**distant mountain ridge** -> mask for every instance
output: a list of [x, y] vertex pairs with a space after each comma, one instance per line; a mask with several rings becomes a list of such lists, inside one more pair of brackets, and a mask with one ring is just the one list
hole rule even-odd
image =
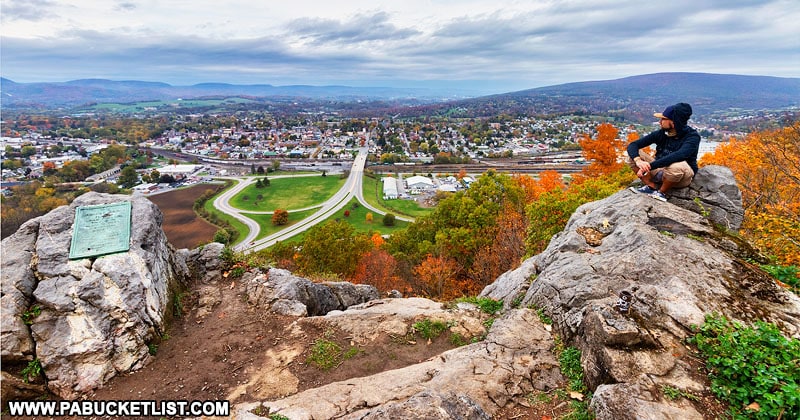
[[697, 73], [659, 73], [628, 77], [614, 80], [572, 83], [517, 92], [510, 94], [514, 96], [527, 96], [533, 94], [576, 96], [590, 96], [605, 95], [628, 100], [650, 98], [662, 104], [681, 101], [693, 103], [702, 108], [707, 104], [715, 104], [715, 108], [742, 108], [746, 109], [769, 108], [780, 108], [800, 106], [800, 78], [780, 78], [776, 77]]
[[395, 107], [375, 104], [374, 110], [364, 106], [371, 113], [409, 116], [439, 114], [474, 116], [490, 116], [504, 113], [514, 115], [538, 115], [576, 113], [618, 115], [635, 120], [643, 120], [673, 102], [687, 102], [693, 105], [696, 114], [708, 114], [734, 109], [757, 110], [800, 109], [800, 78], [700, 73], [657, 73], [610, 80], [568, 83], [501, 94], [449, 101], [445, 92], [428, 89], [304, 85], [276, 86], [268, 84], [238, 85], [223, 83], [202, 83], [190, 86], [173, 86], [166, 83], [137, 81], [116, 81], [100, 79], [87, 79], [56, 83], [18, 83], [4, 78], [0, 79], [0, 93], [3, 107], [49, 109], [63, 107], [73, 107], [94, 103], [121, 103], [156, 100], [168, 100], [219, 97], [278, 98], [300, 98], [310, 101], [324, 101], [342, 103], [394, 100]]
[[126, 103], [130, 102], [240, 96], [245, 97], [281, 97], [335, 100], [376, 100], [394, 98], [441, 100], [443, 93], [428, 89], [378, 87], [324, 86], [300, 85], [274, 86], [269, 84], [239, 85], [223, 83], [202, 83], [189, 86], [175, 86], [160, 82], [132, 81], [117, 81], [102, 79], [85, 79], [61, 82], [18, 83], [5, 78], [0, 78], [0, 96], [3, 106], [44, 108], [61, 107], [72, 107], [95, 103]]
[[[662, 110], [668, 105], [680, 102], [686, 102], [692, 105], [695, 115], [705, 115], [732, 110], [800, 110], [800, 78], [790, 78], [700, 73], [656, 73], [611, 80], [570, 83], [457, 101], [443, 105], [437, 105], [439, 112], [452, 114], [456, 109], [472, 116], [488, 116], [503, 113], [514, 115], [538, 115], [574, 113], [614, 115], [636, 121], [651, 120], [653, 112]], [[429, 106], [425, 113], [433, 113]]]

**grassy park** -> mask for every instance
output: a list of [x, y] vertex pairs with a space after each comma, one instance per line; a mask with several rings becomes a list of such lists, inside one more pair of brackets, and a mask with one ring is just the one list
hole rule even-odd
[[255, 221], [259, 224], [260, 230], [256, 240], [261, 239], [278, 232], [295, 224], [311, 215], [319, 209], [309, 209], [311, 210], [297, 211], [289, 211], [289, 221], [288, 225], [278, 226], [272, 224], [272, 214], [263, 214], [243, 213], [243, 215]]
[[[390, 234], [396, 231], [404, 229], [408, 226], [408, 223], [397, 219], [394, 226], [384, 226], [382, 222], [384, 216], [380, 214], [376, 214], [358, 203], [357, 199], [353, 198], [346, 206], [338, 211], [330, 220], [343, 220], [354, 226], [357, 232], [372, 232], [377, 231], [383, 235]], [[373, 220], [370, 222], [367, 221], [367, 213], [372, 213]], [[350, 214], [345, 216], [346, 211]]]
[[[352, 225], [357, 233], [364, 233], [377, 232], [383, 235], [389, 235], [397, 231], [407, 228], [409, 223], [399, 220], [395, 220], [395, 226], [383, 226], [383, 215], [373, 213], [373, 218], [372, 222], [367, 221], [367, 214], [372, 212], [358, 203], [357, 199], [353, 198], [347, 203], [349, 204], [321, 223], [326, 223], [333, 220], [343, 220]], [[307, 232], [302, 232], [284, 241], [286, 243], [300, 243]], [[290, 223], [294, 220], [290, 211]], [[349, 216], [345, 216], [345, 211], [349, 211]], [[308, 217], [313, 211], [302, 217]], [[301, 218], [296, 219], [301, 221]]]
[[299, 209], [320, 205], [336, 193], [346, 181], [338, 176], [298, 176], [300, 177], [268, 178], [270, 185], [259, 188], [253, 183], [233, 197], [229, 203], [234, 207], [246, 211], [273, 211], [277, 209], [284, 209], [288, 210]]
[[[336, 176], [302, 176], [298, 177], [269, 178], [271, 185], [259, 188], [252, 184], [232, 198], [229, 204], [244, 211], [243, 215], [257, 222], [261, 228], [256, 239], [261, 239], [286, 228], [312, 215], [318, 208], [299, 211], [291, 210], [318, 206], [337, 192], [346, 181]], [[407, 227], [408, 223], [397, 219], [394, 226], [383, 226], [383, 215], [372, 212], [361, 205], [354, 197], [345, 207], [329, 218], [329, 220], [343, 220], [354, 226], [357, 232], [378, 232], [383, 235], [391, 234]], [[380, 181], [370, 177], [364, 177], [364, 185], [363, 189], [365, 198], [371, 205], [398, 216], [418, 217], [430, 213], [433, 209], [423, 208], [411, 200], [383, 200], [381, 193], [382, 185]], [[248, 228], [237, 219], [214, 208], [212, 198], [205, 203], [205, 209], [210, 213], [215, 213], [220, 219], [229, 222], [239, 233], [239, 242], [247, 235]], [[272, 214], [249, 213], [256, 211], [273, 211], [280, 208], [289, 210], [289, 225], [278, 226], [272, 225]], [[293, 242], [302, 239], [302, 233], [289, 240]], [[367, 221], [367, 213], [372, 213], [372, 222]]]

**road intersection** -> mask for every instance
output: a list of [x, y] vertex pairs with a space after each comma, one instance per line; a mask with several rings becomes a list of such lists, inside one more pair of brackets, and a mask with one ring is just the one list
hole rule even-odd
[[[247, 253], [264, 249], [309, 229], [316, 224], [326, 220], [342, 208], [346, 206], [354, 196], [362, 206], [378, 214], [386, 214], [386, 212], [378, 209], [367, 203], [363, 196], [363, 176], [367, 155], [367, 147], [361, 147], [353, 162], [348, 178], [343, 186], [330, 198], [319, 206], [311, 207], [319, 209], [310, 216], [278, 232], [257, 240], [260, 230], [259, 224], [242, 213], [255, 213], [268, 214], [272, 212], [245, 212], [230, 205], [230, 199], [240, 192], [249, 185], [255, 182], [257, 178], [227, 178], [238, 181], [235, 186], [226, 191], [214, 200], [213, 205], [219, 210], [239, 220], [246, 225], [249, 230], [248, 235], [233, 248], [237, 251]], [[413, 219], [398, 217], [398, 219], [413, 222]], [[306, 209], [292, 209], [292, 211], [304, 210]], [[270, 179], [279, 178], [277, 176]]]

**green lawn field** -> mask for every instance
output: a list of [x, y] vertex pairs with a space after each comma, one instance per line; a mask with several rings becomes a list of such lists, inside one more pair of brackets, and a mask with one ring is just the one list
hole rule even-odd
[[320, 205], [326, 200], [335, 194], [346, 181], [337, 176], [319, 176], [310, 176], [269, 179], [270, 185], [266, 187], [258, 188], [253, 183], [233, 197], [230, 202], [232, 206], [245, 211], [273, 211], [277, 209], [284, 209], [288, 210], [299, 209]]
[[[410, 224], [404, 221], [396, 220], [394, 226], [389, 227], [383, 225], [383, 215], [373, 213], [373, 220], [371, 223], [366, 221], [366, 217], [367, 213], [372, 213], [370, 210], [360, 205], [355, 197], [346, 206], [327, 220], [343, 220], [355, 227], [357, 232], [364, 233], [377, 231], [383, 235], [391, 234], [396, 231], [404, 229]], [[349, 216], [345, 216], [345, 211], [349, 211]]]
[[264, 214], [242, 213], [247, 217], [255, 221], [259, 224], [260, 230], [256, 240], [261, 239], [278, 232], [293, 225], [311, 215], [319, 209], [309, 209], [311, 210], [299, 211], [289, 211], [289, 224], [281, 226], [276, 226], [272, 224], [272, 214]]
[[[250, 185], [231, 200], [231, 205], [244, 210], [267, 211], [272, 211], [277, 208], [289, 209], [289, 225], [275, 227], [271, 222], [272, 214], [243, 213], [243, 215], [256, 221], [261, 228], [257, 239], [261, 239], [292, 225], [313, 214], [319, 209], [311, 209], [303, 211], [291, 211], [292, 208], [302, 208], [320, 204], [335, 193], [345, 181], [336, 176], [314, 176], [270, 179], [270, 186], [257, 189], [254, 185]], [[383, 235], [389, 235], [408, 226], [408, 222], [396, 220], [394, 227], [383, 226], [383, 215], [372, 213], [372, 222], [367, 222], [367, 214], [372, 212], [361, 206], [354, 197], [347, 205], [327, 220], [343, 220], [352, 225], [358, 233], [378, 232]], [[417, 217], [429, 213], [432, 209], [421, 208], [412, 200], [383, 200], [376, 197], [375, 188], [381, 183], [372, 178], [364, 177], [364, 194], [370, 204], [396, 215], [409, 215], [413, 214]], [[215, 213], [222, 219], [227, 221], [239, 231], [239, 240], [247, 236], [247, 227], [237, 219], [213, 208], [213, 198], [206, 202], [205, 210]], [[300, 241], [305, 234], [302, 233], [288, 240], [294, 242]], [[258, 194], [263, 195], [259, 205], [253, 205]], [[248, 194], [248, 200], [241, 199]], [[392, 204], [392, 208], [383, 204]], [[349, 215], [345, 216], [345, 211], [349, 211]]]

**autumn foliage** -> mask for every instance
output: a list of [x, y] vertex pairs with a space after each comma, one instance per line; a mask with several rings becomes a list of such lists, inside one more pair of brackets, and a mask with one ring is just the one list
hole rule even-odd
[[288, 224], [289, 220], [289, 214], [287, 210], [283, 209], [276, 209], [273, 213], [271, 220], [272, 224], [278, 226], [282, 226]]
[[702, 165], [721, 165], [729, 167], [733, 172], [742, 193], [745, 216], [741, 232], [757, 246], [782, 263], [788, 265], [800, 265], [800, 122], [795, 122], [790, 126], [777, 130], [752, 133], [743, 139], [733, 139], [728, 143], [719, 145], [714, 153], [705, 155], [698, 164]]
[[12, 188], [13, 194], [7, 197], [2, 196], [2, 227], [0, 228], [4, 237], [9, 235], [16, 231], [19, 226], [30, 219], [44, 214], [60, 206], [68, 204], [71, 198], [68, 194], [57, 192], [55, 188], [43, 186], [41, 182], [36, 181], [23, 185], [17, 186]]
[[586, 177], [598, 177], [619, 171], [625, 164], [622, 159], [623, 153], [628, 143], [636, 139], [635, 135], [629, 136], [628, 141], [617, 138], [618, 132], [617, 128], [610, 124], [606, 123], [597, 126], [597, 134], [595, 138], [591, 138], [588, 134], [584, 134], [578, 142], [581, 147], [584, 156], [590, 163], [588, 167], [584, 169], [582, 175]]
[[414, 272], [420, 281], [422, 291], [426, 296], [440, 298], [453, 298], [461, 295], [457, 282], [457, 275], [461, 269], [460, 264], [452, 258], [441, 256], [428, 255], [419, 265], [414, 268]]
[[363, 255], [360, 260], [352, 280], [355, 283], [372, 285], [381, 291], [397, 290], [404, 293], [410, 293], [414, 290], [411, 285], [399, 275], [398, 264], [395, 258], [386, 251], [378, 246], [376, 248]]
[[[607, 123], [598, 128], [596, 139], [585, 135], [581, 141], [585, 155], [591, 162], [583, 173], [567, 177], [553, 170], [541, 172], [537, 176], [505, 174], [487, 171], [465, 190], [441, 196], [438, 205], [430, 214], [420, 217], [406, 229], [395, 232], [387, 239], [376, 233], [356, 233], [351, 225], [343, 220], [316, 226], [308, 231], [300, 244], [276, 244], [268, 251], [279, 266], [290, 268], [310, 278], [335, 278], [375, 286], [381, 293], [395, 289], [407, 296], [416, 295], [443, 300], [466, 296], [474, 296], [503, 273], [517, 267], [525, 257], [543, 251], [553, 235], [562, 230], [575, 209], [583, 203], [607, 197], [630, 183], [635, 175], [622, 163], [623, 150], [627, 142], [617, 138], [618, 131]], [[366, 220], [371, 223], [373, 214], [367, 213]], [[466, 172], [461, 170], [458, 177], [466, 177]]]

